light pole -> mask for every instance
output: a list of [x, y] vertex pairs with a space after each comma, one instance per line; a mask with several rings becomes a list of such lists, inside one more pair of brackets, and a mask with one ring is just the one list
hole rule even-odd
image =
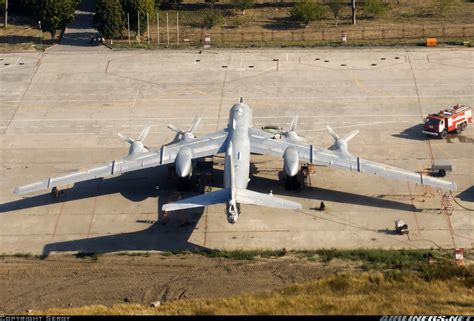
[[41, 21], [38, 21], [39, 28], [40, 32], [40, 45], [42, 49], [42, 30]]

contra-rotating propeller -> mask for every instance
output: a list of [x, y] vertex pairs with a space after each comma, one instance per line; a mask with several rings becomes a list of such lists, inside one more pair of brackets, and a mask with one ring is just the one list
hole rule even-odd
[[348, 153], [348, 142], [359, 133], [359, 132], [358, 128], [350, 132], [343, 137], [341, 138], [335, 131], [335, 130], [328, 125], [326, 125], [327, 128], [329, 132], [333, 138], [335, 142], [329, 149], [332, 150], [341, 151], [345, 153]]
[[265, 126], [261, 129], [270, 133], [275, 134], [274, 138], [278, 139], [283, 138], [301, 142], [310, 140], [308, 139], [310, 138], [297, 134], [296, 130], [298, 123], [299, 116], [295, 115], [292, 121], [290, 128], [286, 131], [282, 129], [275, 126]]
[[135, 140], [130, 137], [124, 135], [120, 133], [116, 134], [124, 141], [130, 144], [130, 146], [128, 154], [129, 156], [133, 155], [150, 150], [147, 146], [144, 145], [144, 141], [146, 138], [148, 134], [151, 127], [146, 125], [138, 137], [139, 138]]
[[185, 139], [193, 139], [196, 137], [193, 133], [197, 128], [201, 120], [201, 118], [197, 117], [195, 117], [191, 126], [188, 131], [184, 131], [175, 126], [171, 124], [168, 124], [167, 127], [171, 130], [177, 133], [178, 137], [177, 136], [178, 141]]

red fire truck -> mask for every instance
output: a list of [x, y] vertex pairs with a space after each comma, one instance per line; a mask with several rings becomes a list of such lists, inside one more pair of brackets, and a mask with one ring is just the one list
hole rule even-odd
[[450, 109], [443, 110], [436, 114], [429, 114], [425, 121], [423, 133], [427, 135], [439, 137], [446, 138], [449, 132], [454, 132], [454, 131], [458, 134], [462, 132], [466, 127], [468, 123], [472, 123], [473, 120], [471, 107], [465, 106], [459, 104]]

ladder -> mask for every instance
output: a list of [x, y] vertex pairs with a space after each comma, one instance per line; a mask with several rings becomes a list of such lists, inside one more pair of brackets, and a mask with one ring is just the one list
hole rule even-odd
[[451, 192], [447, 193], [443, 193], [442, 195], [441, 204], [441, 213], [448, 215], [452, 215], [454, 209], [454, 205], [453, 202], [454, 198]]

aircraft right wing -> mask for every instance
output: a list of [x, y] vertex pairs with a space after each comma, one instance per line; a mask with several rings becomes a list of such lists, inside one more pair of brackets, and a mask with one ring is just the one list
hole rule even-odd
[[308, 162], [312, 164], [334, 167], [362, 173], [369, 173], [391, 179], [412, 181], [418, 184], [427, 185], [442, 189], [456, 191], [457, 187], [455, 183], [423, 175], [419, 173], [375, 162], [358, 157], [351, 154], [347, 151], [347, 141], [356, 135], [355, 131], [348, 136], [344, 141], [344, 138], [335, 137], [336, 142], [333, 148], [327, 149], [291, 140], [279, 139], [281, 140], [273, 139], [273, 135], [268, 134], [261, 130], [252, 128], [249, 130], [250, 138], [251, 152], [258, 154], [268, 154], [283, 157], [286, 150], [290, 147], [294, 148], [298, 154], [300, 160]]
[[15, 188], [14, 193], [20, 195], [59, 186], [64, 186], [84, 181], [95, 179], [121, 175], [125, 173], [167, 164], [174, 162], [179, 151], [184, 147], [188, 148], [192, 151], [193, 159], [209, 156], [221, 152], [222, 147], [227, 137], [227, 130], [222, 130], [201, 137], [166, 146], [162, 146], [159, 150], [143, 152], [135, 156], [113, 161], [107, 164], [98, 167], [83, 171], [79, 171], [53, 178], [49, 178], [32, 184], [22, 186]]

